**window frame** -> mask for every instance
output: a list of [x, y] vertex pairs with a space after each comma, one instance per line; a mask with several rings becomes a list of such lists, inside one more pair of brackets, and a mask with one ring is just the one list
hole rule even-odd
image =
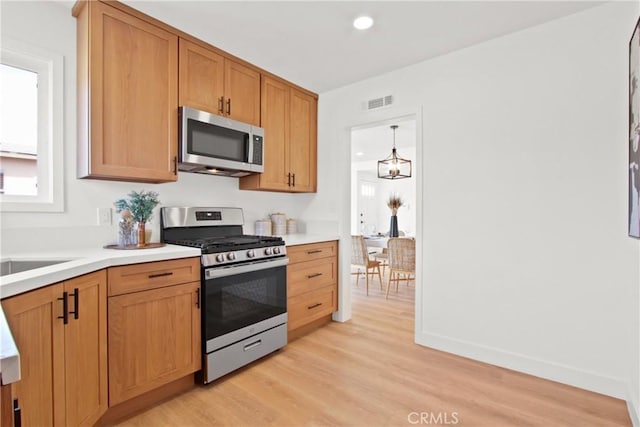
[[64, 83], [63, 56], [54, 52], [5, 37], [3, 37], [0, 49], [0, 59], [1, 63], [38, 73], [38, 132], [37, 155], [37, 173], [38, 191], [36, 196], [0, 194], [0, 212], [63, 212], [64, 205], [63, 169]]

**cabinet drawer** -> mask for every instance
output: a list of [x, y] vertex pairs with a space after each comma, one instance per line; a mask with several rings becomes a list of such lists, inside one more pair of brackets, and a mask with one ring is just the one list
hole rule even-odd
[[326, 258], [306, 262], [302, 262], [287, 266], [287, 294], [289, 298], [306, 292], [316, 290], [329, 285], [337, 284], [337, 258]]
[[331, 285], [312, 292], [308, 292], [292, 298], [288, 299], [288, 330], [292, 330], [318, 319], [337, 310], [337, 286]]
[[199, 257], [179, 259], [137, 264], [108, 268], [108, 296], [124, 294], [168, 286], [196, 281], [200, 281], [200, 261]]
[[337, 256], [337, 241], [330, 241], [328, 242], [324, 242], [302, 245], [298, 245], [287, 247], [287, 252], [290, 264], [334, 256]]

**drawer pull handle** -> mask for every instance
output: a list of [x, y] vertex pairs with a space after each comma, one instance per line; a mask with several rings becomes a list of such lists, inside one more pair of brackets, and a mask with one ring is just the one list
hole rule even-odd
[[74, 297], [74, 310], [69, 313], [74, 313], [74, 319], [78, 320], [79, 316], [79, 289], [75, 287], [73, 292], [70, 296]]
[[59, 319], [63, 319], [63, 324], [68, 324], [68, 292], [63, 292], [63, 296], [61, 298], [57, 298], [57, 299], [62, 301], [63, 308], [63, 312], [62, 316], [58, 316]]
[[166, 272], [162, 273], [152, 274], [148, 275], [148, 278], [155, 278], [169, 276], [173, 275], [173, 272]]
[[317, 303], [307, 307], [310, 310], [318, 307], [322, 305], [322, 303]]
[[307, 278], [310, 279], [317, 277], [322, 276], [323, 273], [314, 273], [316, 274], [308, 275]]
[[261, 345], [262, 341], [261, 339], [249, 344], [248, 344], [244, 346], [243, 351], [248, 351]]
[[313, 254], [320, 253], [323, 251], [321, 250], [310, 250], [312, 251], [307, 251], [307, 254]]
[[14, 427], [21, 427], [21, 409], [19, 406], [18, 400], [17, 398], [13, 400], [13, 407], [14, 423]]

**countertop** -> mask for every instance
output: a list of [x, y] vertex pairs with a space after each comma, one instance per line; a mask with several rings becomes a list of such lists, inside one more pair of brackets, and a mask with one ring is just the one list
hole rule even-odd
[[86, 249], [34, 252], [21, 254], [17, 253], [7, 256], [3, 254], [1, 261], [12, 260], [17, 261], [40, 260], [70, 260], [58, 264], [0, 277], [0, 298], [5, 298], [78, 276], [102, 269], [107, 267], [198, 256], [201, 254], [199, 249], [173, 245], [167, 245], [161, 248], [128, 250], [106, 249]]
[[[3, 256], [1, 260], [25, 261], [32, 260], [71, 260], [66, 262], [0, 277], [0, 298], [5, 298], [108, 267], [181, 258], [200, 256], [200, 249], [171, 245], [160, 248], [129, 250], [103, 249], [86, 249], [55, 251], [31, 252], [27, 254], [11, 254], [11, 256]], [[2, 384], [9, 384], [20, 380], [20, 357], [4, 314], [0, 305], [0, 374], [2, 378]]]
[[280, 236], [284, 239], [286, 246], [290, 246], [323, 242], [328, 241], [332, 241], [339, 240], [339, 236], [331, 234], [292, 234]]

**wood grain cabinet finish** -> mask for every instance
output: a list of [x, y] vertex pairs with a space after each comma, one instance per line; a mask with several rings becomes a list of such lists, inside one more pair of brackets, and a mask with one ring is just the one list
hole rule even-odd
[[[159, 262], [113, 268], [109, 268], [110, 288], [119, 290], [108, 298], [109, 402], [110, 407], [184, 377], [200, 369], [201, 363], [200, 286], [199, 274], [192, 282], [175, 284], [174, 277], [182, 277], [187, 281], [195, 278], [179, 272], [199, 258], [179, 260], [183, 264], [176, 266], [175, 262]], [[130, 293], [121, 293], [125, 285], [114, 283], [119, 277], [130, 286]], [[164, 286], [159, 286], [150, 275], [164, 274], [158, 278], [165, 280]], [[117, 269], [118, 274], [112, 274], [112, 269]], [[175, 275], [165, 274], [173, 271]]]
[[108, 296], [113, 296], [185, 283], [196, 281], [200, 280], [200, 261], [198, 257], [192, 257], [158, 262], [154, 262], [135, 264], [108, 268]]
[[93, 426], [106, 411], [108, 406], [107, 361], [106, 272], [103, 270], [2, 300], [2, 305], [14, 338], [21, 355], [21, 380], [13, 384], [13, 397], [18, 399], [21, 409], [22, 424], [26, 426]]
[[179, 106], [187, 106], [258, 126], [260, 125], [260, 74], [258, 70], [239, 63], [218, 53], [197, 44], [181, 38], [179, 42]]
[[296, 88], [281, 80], [263, 75], [261, 86], [261, 122], [265, 132], [265, 172], [240, 178], [240, 189], [291, 192], [315, 192], [317, 185], [317, 98]]
[[177, 180], [178, 76], [178, 36], [157, 26], [98, 1], [77, 2], [73, 12], [77, 19], [78, 59], [78, 176], [82, 178], [94, 178], [144, 182], [168, 182]]
[[287, 267], [288, 329], [289, 333], [329, 315], [337, 310], [338, 260], [337, 241], [324, 242], [286, 247], [290, 263]]

